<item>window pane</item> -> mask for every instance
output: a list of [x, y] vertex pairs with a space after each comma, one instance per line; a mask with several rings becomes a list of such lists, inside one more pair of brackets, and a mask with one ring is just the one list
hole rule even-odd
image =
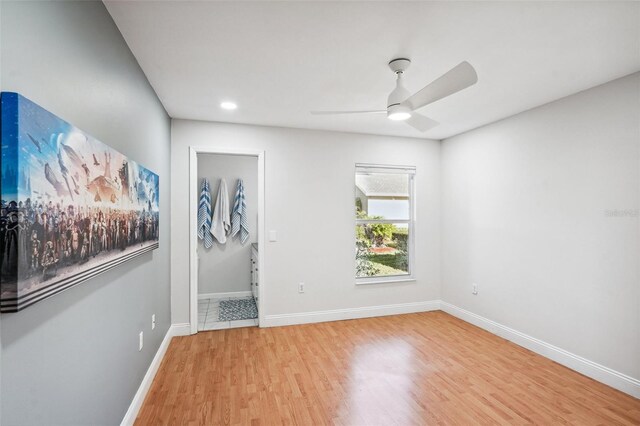
[[391, 224], [369, 223], [356, 225], [356, 278], [404, 275], [409, 275], [408, 261], [409, 255], [408, 250], [409, 225], [405, 223]]
[[356, 173], [356, 195], [355, 201], [358, 220], [369, 218], [375, 219], [406, 220], [410, 220], [409, 185], [409, 175], [405, 173], [400, 174], [392, 173]]
[[368, 208], [367, 215], [373, 217], [380, 217], [386, 219], [392, 219], [396, 220], [400, 219], [407, 220], [409, 219], [409, 199], [401, 200], [386, 200], [368, 199]]

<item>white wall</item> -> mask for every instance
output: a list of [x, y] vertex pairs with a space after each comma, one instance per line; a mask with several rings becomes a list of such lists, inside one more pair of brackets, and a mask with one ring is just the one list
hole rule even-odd
[[249, 230], [249, 238], [243, 245], [240, 240], [239, 234], [232, 238], [228, 237], [225, 244], [220, 244], [214, 237], [214, 245], [209, 249], [205, 248], [202, 240], [198, 240], [199, 267], [198, 272], [198, 294], [213, 293], [251, 291], [251, 242], [257, 242], [258, 179], [258, 157], [231, 155], [207, 154], [198, 154], [198, 186], [204, 177], [210, 181], [212, 203], [215, 207], [219, 185], [222, 178], [226, 179], [228, 189], [230, 210], [233, 209], [237, 180], [243, 180]]
[[[266, 229], [278, 231], [278, 240], [263, 247], [266, 263], [262, 266], [265, 276], [262, 305], [268, 315], [363, 307], [434, 300], [439, 298], [440, 260], [440, 145], [437, 141], [391, 137], [178, 120], [172, 120], [172, 315], [174, 323], [189, 322], [189, 281], [188, 184], [189, 146], [202, 146], [264, 150], [266, 166], [265, 213]], [[415, 282], [362, 286], [356, 286], [354, 276], [354, 204], [355, 166], [357, 162], [388, 164], [413, 165], [417, 168], [416, 183], [417, 201]], [[299, 294], [296, 287], [300, 281], [306, 282], [306, 293]]]
[[[2, 425], [114, 425], [120, 423], [170, 324], [170, 216], [170, 122], [166, 113], [104, 6], [101, 2], [17, 2], [1, 1], [2, 13], [0, 22], [2, 90], [19, 92], [50, 111], [157, 173], [160, 178], [160, 249], [140, 256], [70, 289], [33, 305], [18, 313], [2, 314], [1, 330]], [[144, 348], [139, 353], [137, 340], [139, 331], [144, 331]], [[156, 313], [157, 327], [151, 331], [151, 316]]]
[[[443, 300], [630, 376], [640, 379], [640, 230], [638, 213], [640, 206], [640, 77], [637, 73], [444, 141], [442, 154], [443, 186]], [[478, 283], [480, 291], [476, 297], [471, 294], [472, 281]]]

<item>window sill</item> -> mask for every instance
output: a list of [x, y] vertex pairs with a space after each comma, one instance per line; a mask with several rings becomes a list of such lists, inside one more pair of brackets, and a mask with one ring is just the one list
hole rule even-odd
[[356, 285], [365, 285], [380, 284], [395, 283], [410, 282], [414, 282], [417, 280], [413, 277], [407, 276], [409, 277], [394, 277], [379, 279], [381, 278], [375, 279], [362, 279], [360, 280], [356, 279]]

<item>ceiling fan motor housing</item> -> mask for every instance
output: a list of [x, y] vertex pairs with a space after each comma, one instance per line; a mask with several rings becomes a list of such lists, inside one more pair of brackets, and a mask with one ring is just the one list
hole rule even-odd
[[389, 66], [393, 72], [397, 75], [396, 87], [389, 95], [387, 103], [387, 117], [393, 119], [405, 119], [411, 115], [411, 109], [406, 105], [401, 104], [412, 95], [404, 86], [403, 81], [403, 74], [410, 64], [410, 60], [405, 58], [398, 58], [389, 62]]
[[409, 106], [402, 103], [412, 95], [404, 86], [403, 81], [403, 72], [397, 72], [397, 80], [395, 89], [389, 95], [387, 103], [387, 117], [394, 120], [402, 120], [408, 118], [411, 114], [411, 110]]

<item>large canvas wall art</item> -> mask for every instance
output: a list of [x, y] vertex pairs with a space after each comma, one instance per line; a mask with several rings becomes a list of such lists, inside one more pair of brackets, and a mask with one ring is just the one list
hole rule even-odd
[[4, 91], [0, 96], [1, 161], [0, 264], [0, 312], [16, 312], [68, 288], [136, 256], [157, 248], [159, 244], [159, 177], [154, 173], [18, 94]]

